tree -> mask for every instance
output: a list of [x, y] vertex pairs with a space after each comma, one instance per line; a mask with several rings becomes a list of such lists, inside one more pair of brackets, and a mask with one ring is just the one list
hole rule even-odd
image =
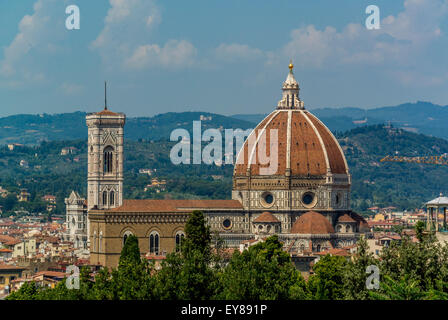
[[424, 223], [422, 221], [418, 221], [415, 226], [416, 236], [419, 241], [419, 242], [423, 242], [425, 240], [423, 239], [424, 233]]
[[187, 221], [185, 229], [186, 235], [181, 245], [181, 252], [175, 252], [168, 255], [166, 260], [162, 264], [162, 269], [157, 273], [156, 288], [156, 294], [159, 299], [177, 299], [200, 300], [210, 299], [219, 289], [217, 278], [212, 266], [211, 237], [209, 228], [206, 224], [204, 214], [200, 211], [194, 210]]
[[[138, 243], [138, 238], [133, 235], [128, 236], [124, 245], [120, 256], [118, 268], [116, 270], [112, 270], [112, 284], [101, 284], [102, 286], [113, 290], [114, 294], [111, 297], [123, 300], [137, 300], [150, 299], [154, 296], [152, 295], [153, 287], [153, 282], [151, 276], [151, 269], [147, 261], [142, 259], [140, 256], [140, 251]], [[105, 296], [109, 296], [99, 291], [100, 295]], [[106, 276], [103, 273], [102, 278], [107, 280]]]
[[193, 211], [186, 224], [185, 228], [186, 236], [182, 250], [184, 254], [188, 254], [192, 250], [197, 250], [204, 253], [206, 255], [210, 255], [210, 246], [211, 240], [210, 227], [206, 223], [204, 215], [200, 210]]
[[8, 212], [12, 210], [13, 208], [17, 203], [17, 198], [16, 194], [9, 194], [5, 197], [7, 198], [0, 198], [0, 203], [3, 207], [4, 212]]
[[413, 243], [407, 236], [400, 243], [396, 242], [392, 242], [390, 246], [382, 251], [379, 264], [382, 275], [386, 275], [394, 281], [399, 281], [404, 275], [408, 281], [413, 282], [415, 281], [417, 285], [422, 292], [427, 292], [437, 287], [438, 283], [448, 280], [448, 246], [440, 244], [430, 237], [424, 237], [422, 242]]
[[38, 295], [38, 289], [35, 282], [33, 281], [31, 282], [25, 282], [17, 291], [13, 292], [5, 298], [7, 299], [5, 300], [38, 300], [39, 296]]
[[274, 235], [242, 252], [236, 251], [233, 255], [228, 265], [224, 270], [221, 276], [221, 285], [223, 289], [217, 297], [221, 299], [242, 300], [262, 300], [287, 299], [291, 298], [298, 299], [303, 299], [307, 298], [306, 284], [304, 279], [292, 264], [289, 254], [282, 249], [283, 245], [278, 239], [278, 235]]
[[95, 281], [92, 286], [90, 294], [90, 298], [94, 300], [118, 300], [117, 291], [115, 287], [115, 282], [112, 281], [112, 276], [107, 268], [101, 268], [97, 275], [95, 277]]
[[448, 300], [448, 282], [445, 280], [437, 280], [435, 286], [428, 291], [427, 291], [425, 296], [424, 299], [427, 300]]
[[346, 269], [344, 273], [344, 293], [345, 299], [356, 300], [365, 300], [370, 298], [369, 291], [366, 286], [366, 280], [368, 276], [366, 272], [368, 266], [373, 265], [377, 265], [378, 261], [374, 257], [369, 251], [369, 247], [365, 238], [361, 238], [357, 243], [357, 251], [355, 255], [354, 253], [353, 260], [348, 261]]
[[394, 225], [393, 227], [392, 225], [391, 231], [401, 235], [403, 231], [404, 227], [403, 225]]
[[336, 300], [344, 298], [344, 270], [347, 265], [347, 261], [345, 257], [337, 256], [331, 256], [327, 254], [326, 256], [322, 257], [314, 267], [314, 274], [308, 279], [308, 287], [315, 299], [322, 300]]
[[44, 288], [38, 291], [37, 300], [83, 300], [83, 297], [79, 290], [80, 289], [68, 289], [66, 285], [66, 278], [56, 284], [55, 288]]
[[397, 280], [393, 280], [389, 275], [385, 275], [380, 283], [380, 291], [368, 291], [371, 297], [376, 300], [417, 300], [421, 299], [426, 295], [420, 288], [417, 280], [410, 279], [409, 275], [404, 275]]

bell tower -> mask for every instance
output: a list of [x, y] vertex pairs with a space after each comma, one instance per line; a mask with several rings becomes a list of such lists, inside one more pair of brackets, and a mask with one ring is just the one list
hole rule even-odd
[[122, 205], [123, 201], [123, 150], [125, 115], [122, 113], [116, 113], [108, 110], [106, 94], [106, 83], [105, 86], [105, 105], [102, 111], [95, 113], [91, 113], [86, 116], [86, 123], [88, 127], [88, 168], [87, 209], [108, 209], [117, 207]]

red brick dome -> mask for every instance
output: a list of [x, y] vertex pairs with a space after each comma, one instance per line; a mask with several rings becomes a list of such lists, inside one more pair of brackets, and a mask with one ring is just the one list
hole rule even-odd
[[[337, 140], [326, 126], [316, 117], [307, 110], [297, 108], [295, 109], [277, 109], [270, 114], [260, 123], [246, 140], [238, 155], [234, 171], [234, 176], [246, 176], [249, 171], [251, 175], [260, 175], [260, 168], [268, 168], [270, 164], [258, 159], [260, 154], [265, 155], [269, 158], [271, 153], [270, 146], [270, 140], [271, 130], [277, 130], [278, 142], [277, 147], [278, 161], [277, 170], [271, 175], [312, 176], [322, 176], [328, 173], [337, 174], [348, 174], [348, 166], [342, 150]], [[265, 132], [264, 137], [261, 132]]]
[[309, 211], [298, 218], [293, 225], [291, 229], [290, 233], [303, 234], [327, 234], [335, 232], [333, 227], [328, 219], [321, 214], [314, 211]]

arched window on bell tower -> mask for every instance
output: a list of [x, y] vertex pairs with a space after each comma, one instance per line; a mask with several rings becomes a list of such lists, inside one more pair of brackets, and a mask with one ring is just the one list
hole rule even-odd
[[113, 147], [109, 146], [108, 146], [104, 149], [103, 160], [104, 158], [103, 165], [103, 173], [112, 173], [113, 171], [113, 151], [114, 151]]
[[103, 191], [102, 195], [102, 199], [103, 205], [107, 206], [105, 205], [107, 205], [107, 191]]
[[109, 201], [109, 205], [112, 206], [115, 204], [115, 200], [114, 198], [115, 194], [114, 191], [110, 191]]

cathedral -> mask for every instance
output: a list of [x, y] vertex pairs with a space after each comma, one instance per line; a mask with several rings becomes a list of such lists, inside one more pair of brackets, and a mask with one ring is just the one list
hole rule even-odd
[[[229, 248], [238, 248], [276, 233], [286, 249], [292, 256], [311, 255], [316, 252], [353, 245], [362, 234], [369, 231], [366, 221], [358, 214], [350, 210], [350, 192], [351, 178], [344, 154], [337, 140], [326, 126], [304, 107], [304, 103], [299, 96], [299, 85], [294, 76], [292, 63], [282, 87], [282, 97], [275, 110], [259, 123], [246, 140], [237, 157], [233, 175], [232, 200], [123, 200], [123, 151], [125, 115], [108, 110], [106, 105], [103, 111], [86, 115], [88, 130], [88, 188], [86, 201], [74, 193], [66, 199], [68, 236], [79, 240], [79, 245], [89, 247], [91, 263], [116, 268], [125, 239], [131, 234], [138, 237], [141, 253], [156, 256], [163, 256], [175, 250], [185, 236], [184, 226], [192, 210], [203, 210], [211, 230], [217, 232]], [[266, 173], [267, 164], [257, 157], [261, 147], [266, 154], [277, 153], [276, 171]], [[272, 151], [268, 133], [274, 129], [279, 141]], [[266, 133], [266, 141], [260, 138], [262, 132]], [[84, 238], [81, 230], [77, 227], [84, 227]]]

